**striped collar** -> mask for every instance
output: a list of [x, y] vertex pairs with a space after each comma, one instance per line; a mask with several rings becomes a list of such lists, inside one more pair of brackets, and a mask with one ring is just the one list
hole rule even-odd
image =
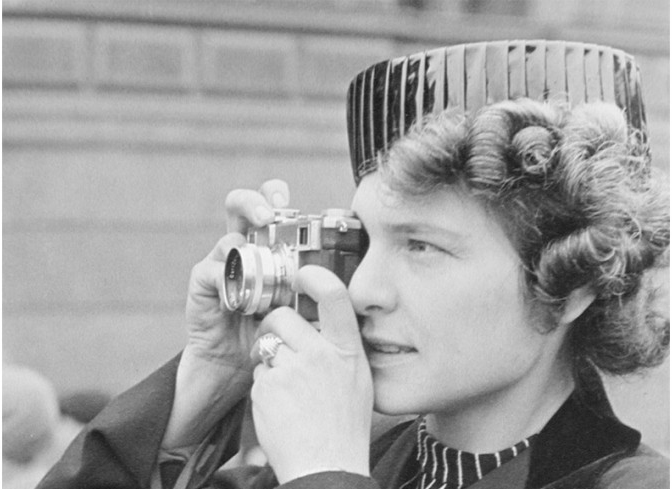
[[[606, 465], [633, 453], [640, 444], [640, 433], [621, 423], [615, 416], [607, 399], [600, 376], [594, 368], [589, 365], [579, 372], [576, 390], [543, 428], [529, 450], [484, 478], [478, 487], [490, 480], [498, 480], [498, 485], [486, 484], [482, 487], [504, 487], [496, 476], [525, 460], [522, 472], [505, 475], [517, 485], [505, 487], [525, 487], [529, 489], [540, 489], [555, 483], [561, 479], [570, 480], [572, 485], [562, 487], [592, 487]], [[417, 434], [420, 418], [397, 425], [372, 444], [371, 454], [372, 474], [381, 487], [393, 489], [410, 486], [406, 482], [417, 474], [419, 464], [415, 456], [418, 447]]]
[[415, 478], [403, 485], [407, 488], [417, 487], [419, 489], [464, 489], [478, 481], [491, 471], [516, 457], [520, 453], [529, 448], [536, 435], [534, 435], [519, 442], [513, 446], [495, 453], [472, 453], [454, 449], [444, 445], [427, 432], [426, 421], [423, 416], [418, 425], [417, 434], [417, 460], [421, 468]]

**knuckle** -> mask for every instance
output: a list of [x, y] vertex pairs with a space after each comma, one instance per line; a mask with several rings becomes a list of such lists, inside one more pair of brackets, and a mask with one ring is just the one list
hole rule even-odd
[[231, 232], [222, 237], [216, 244], [215, 249], [220, 252], [219, 255], [225, 257], [233, 247], [239, 246], [245, 243], [246, 241], [245, 237], [240, 233], [235, 232]]
[[277, 325], [281, 323], [287, 316], [289, 308], [285, 307], [281, 307], [272, 310], [264, 317], [259, 326], [257, 335], [261, 336], [267, 333], [274, 331]]
[[275, 324], [285, 320], [296, 312], [291, 308], [286, 306], [282, 306], [274, 309], [268, 313], [265, 317], [263, 321], [269, 325]]
[[348, 307], [351, 303], [349, 294], [346, 288], [341, 283], [333, 283], [325, 286], [325, 290], [322, 302], [327, 309], [332, 309], [341, 308], [347, 305]]
[[265, 192], [281, 191], [287, 193], [288, 191], [288, 187], [287, 183], [283, 180], [279, 179], [271, 179], [264, 182], [261, 186], [261, 190]]
[[325, 341], [320, 341], [314, 343], [312, 348], [307, 353], [307, 355], [310, 359], [309, 364], [315, 365], [315, 362], [325, 362], [329, 365], [333, 352], [333, 348], [331, 344]]
[[236, 233], [230, 233], [221, 237], [216, 244], [216, 247], [220, 248], [225, 249], [230, 246], [231, 243]]
[[208, 265], [204, 262], [207, 260], [202, 260], [194, 265], [191, 270], [190, 277], [192, 281], [197, 278], [203, 275], [204, 270], [207, 266]]
[[335, 282], [327, 285], [327, 293], [330, 298], [335, 302], [349, 302], [349, 294], [347, 288], [342, 283], [338, 282], [338, 283]]
[[225, 208], [230, 209], [235, 207], [239, 204], [242, 199], [243, 201], [243, 196], [246, 191], [242, 189], [237, 189], [230, 191], [227, 195], [225, 199]]
[[231, 247], [234, 246], [231, 242], [231, 236], [227, 235], [218, 240], [218, 241], [211, 252], [209, 256], [211, 259], [223, 261], [225, 259], [226, 255]]
[[322, 266], [314, 265], [305, 265], [299, 270], [297, 278], [301, 288], [308, 290], [313, 290], [320, 295], [321, 298], [337, 297], [343, 295], [348, 295], [347, 287], [335, 273], [329, 269]]
[[229, 217], [243, 215], [251, 211], [252, 208], [264, 202], [265, 200], [261, 194], [255, 191], [247, 189], [238, 189], [230, 191], [225, 200], [225, 210]]

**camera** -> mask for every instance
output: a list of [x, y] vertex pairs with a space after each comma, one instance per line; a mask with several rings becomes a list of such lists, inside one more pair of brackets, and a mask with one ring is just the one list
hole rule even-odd
[[291, 287], [295, 274], [302, 266], [310, 264], [323, 266], [333, 271], [347, 286], [359, 262], [363, 238], [361, 223], [349, 209], [328, 209], [317, 215], [301, 215], [297, 209], [276, 209], [274, 222], [264, 227], [249, 229], [246, 244], [232, 248], [227, 255], [224, 274], [224, 302], [229, 311], [237, 311], [245, 315], [262, 314], [279, 306], [290, 306], [309, 322], [318, 320], [316, 303], [306, 295], [293, 292]]

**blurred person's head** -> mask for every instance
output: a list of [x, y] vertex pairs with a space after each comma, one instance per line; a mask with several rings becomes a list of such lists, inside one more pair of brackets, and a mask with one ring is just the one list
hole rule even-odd
[[16, 463], [27, 464], [34, 460], [42, 451], [47, 449], [51, 446], [58, 426], [60, 415], [59, 406], [56, 392], [51, 382], [41, 374], [29, 368], [15, 365], [4, 365], [2, 373], [2, 390], [3, 394], [2, 409], [2, 444], [3, 458]]

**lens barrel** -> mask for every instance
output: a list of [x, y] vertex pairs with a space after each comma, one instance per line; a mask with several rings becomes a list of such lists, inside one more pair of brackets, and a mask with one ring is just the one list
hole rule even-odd
[[232, 248], [227, 256], [224, 274], [224, 301], [227, 308], [232, 311], [237, 311], [246, 315], [266, 312], [271, 308], [286, 305], [291, 305], [294, 295], [291, 290], [291, 284], [294, 273], [294, 260], [284, 245], [273, 249], [248, 243], [238, 247]]

